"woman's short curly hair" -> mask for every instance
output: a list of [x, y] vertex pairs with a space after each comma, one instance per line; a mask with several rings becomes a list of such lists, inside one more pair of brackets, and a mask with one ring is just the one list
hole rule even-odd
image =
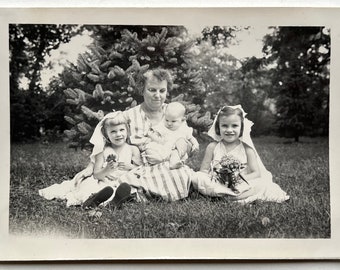
[[173, 79], [169, 71], [165, 69], [161, 68], [153, 68], [155, 69], [150, 69], [144, 73], [137, 76], [136, 82], [136, 86], [140, 95], [143, 95], [144, 89], [145, 91], [145, 86], [147, 79], [153, 77], [160, 81], [166, 80], [167, 82], [167, 88], [168, 92], [171, 91], [173, 84]]

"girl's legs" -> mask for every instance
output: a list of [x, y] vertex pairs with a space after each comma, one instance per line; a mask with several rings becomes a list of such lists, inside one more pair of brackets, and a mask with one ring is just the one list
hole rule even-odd
[[[114, 191], [112, 187], [108, 186], [107, 186], [101, 190], [97, 193], [92, 196], [87, 200], [83, 203], [83, 208], [93, 208], [97, 207], [102, 203], [108, 200], [113, 195]], [[121, 204], [131, 199], [131, 187], [129, 184], [125, 183], [121, 183], [117, 188], [115, 192], [114, 196], [111, 202], [108, 203], [112, 203], [115, 209], [120, 208]]]
[[94, 208], [98, 206], [102, 203], [109, 199], [113, 194], [114, 191], [112, 187], [108, 186], [104, 188], [97, 193], [96, 193], [92, 196], [91, 196], [84, 202], [82, 206], [84, 209], [89, 208]]
[[121, 207], [121, 204], [131, 199], [131, 187], [130, 185], [126, 183], [123, 183], [118, 186], [113, 199], [110, 203], [112, 203], [115, 209], [117, 209]]

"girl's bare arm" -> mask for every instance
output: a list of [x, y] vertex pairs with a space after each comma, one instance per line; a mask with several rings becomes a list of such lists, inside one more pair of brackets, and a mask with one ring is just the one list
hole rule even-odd
[[205, 172], [209, 172], [210, 168], [211, 161], [213, 160], [213, 152], [215, 148], [216, 144], [216, 142], [212, 142], [207, 146], [204, 157], [201, 164], [200, 171]]
[[260, 172], [259, 167], [256, 156], [255, 151], [250, 147], [246, 145], [244, 145], [245, 147], [247, 158], [247, 174], [242, 173], [242, 176], [247, 180], [255, 179], [256, 178], [260, 177]]

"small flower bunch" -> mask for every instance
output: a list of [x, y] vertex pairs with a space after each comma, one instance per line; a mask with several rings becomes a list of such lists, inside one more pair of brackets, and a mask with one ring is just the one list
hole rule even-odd
[[243, 164], [237, 159], [231, 155], [226, 155], [222, 157], [222, 158], [218, 163], [213, 166], [213, 173], [214, 171], [213, 177], [214, 179], [222, 184], [226, 185], [233, 190], [237, 190], [236, 189], [235, 187], [237, 183], [241, 181], [241, 179], [246, 182], [248, 182], [241, 176], [240, 171], [244, 168], [244, 164]]
[[107, 156], [106, 161], [107, 162], [112, 162], [110, 161], [117, 162], [117, 155], [113, 154], [111, 154]]

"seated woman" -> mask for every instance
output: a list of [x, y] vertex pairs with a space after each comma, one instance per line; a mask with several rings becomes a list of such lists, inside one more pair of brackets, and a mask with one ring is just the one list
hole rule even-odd
[[[163, 155], [156, 148], [148, 148], [146, 145], [144, 151], [147, 162], [153, 166], [141, 166], [124, 174], [118, 179], [119, 183], [126, 183], [136, 190], [140, 191], [148, 198], [160, 198], [166, 201], [174, 201], [188, 197], [189, 188], [191, 181], [192, 170], [186, 166], [176, 169], [170, 169], [168, 162], [163, 160]], [[143, 96], [144, 100], [141, 104], [123, 112], [129, 124], [130, 138], [142, 138], [146, 136], [150, 126], [156, 129], [158, 125], [163, 125], [163, 120], [166, 107], [165, 101], [168, 93], [172, 87], [172, 79], [170, 74], [167, 70], [161, 69], [152, 69], [141, 75], [136, 82], [141, 95]], [[102, 152], [105, 146], [105, 139], [100, 133], [101, 123], [99, 123], [96, 128], [90, 141], [94, 145], [92, 153], [93, 157]], [[79, 183], [78, 188], [81, 189], [84, 181], [82, 180], [92, 175], [94, 170], [94, 161], [93, 158], [87, 167], [76, 175], [72, 181], [73, 183]], [[137, 147], [141, 148], [145, 145], [140, 145], [136, 144]], [[48, 198], [53, 198], [53, 195], [49, 194]], [[188, 147], [190, 153], [191, 148]], [[43, 191], [46, 195], [46, 190]], [[71, 204], [78, 204], [74, 202]]]

